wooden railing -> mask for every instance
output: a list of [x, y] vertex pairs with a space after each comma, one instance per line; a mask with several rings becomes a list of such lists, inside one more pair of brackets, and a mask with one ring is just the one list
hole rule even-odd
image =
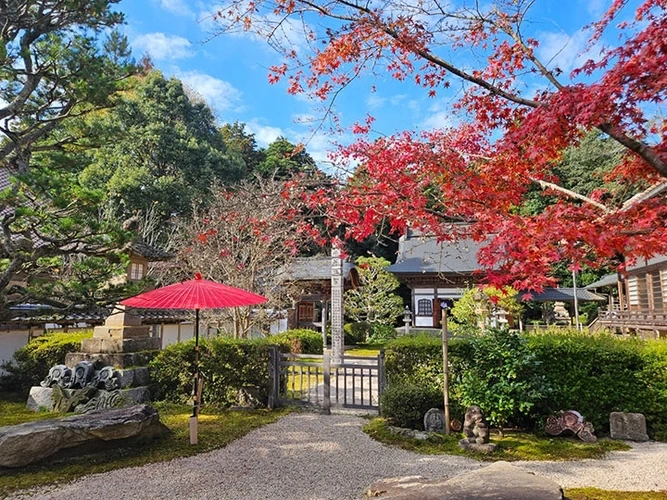
[[598, 323], [605, 326], [624, 327], [634, 328], [637, 327], [643, 327], [664, 329], [667, 328], [667, 310], [655, 311], [640, 309], [638, 310], [600, 310], [598, 314]]

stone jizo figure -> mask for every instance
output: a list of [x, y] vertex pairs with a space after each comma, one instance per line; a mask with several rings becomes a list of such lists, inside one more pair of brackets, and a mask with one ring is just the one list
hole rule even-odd
[[466, 450], [482, 453], [491, 453], [496, 450], [497, 445], [489, 442], [489, 428], [484, 418], [481, 408], [475, 405], [471, 405], [466, 411], [464, 420], [463, 429], [465, 437], [459, 441], [459, 447]]
[[466, 411], [464, 420], [463, 431], [467, 441], [471, 443], [485, 444], [489, 442], [489, 430], [488, 425], [485, 420], [480, 406], [472, 405]]
[[436, 408], [430, 408], [424, 417], [424, 427], [425, 431], [430, 432], [444, 432], [445, 428], [445, 420], [444, 411], [440, 409]]

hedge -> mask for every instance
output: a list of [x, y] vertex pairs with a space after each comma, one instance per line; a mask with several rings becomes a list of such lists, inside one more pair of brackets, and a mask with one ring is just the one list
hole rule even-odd
[[[573, 409], [579, 411], [601, 433], [609, 431], [609, 412], [614, 411], [640, 412], [646, 416], [649, 435], [659, 439], [667, 439], [667, 342], [615, 338], [609, 335], [580, 335], [530, 334], [522, 335], [520, 360], [490, 355], [493, 341], [486, 341], [488, 345], [484, 347], [484, 336], [456, 339], [449, 341], [450, 377], [450, 398], [453, 406], [478, 402], [487, 415], [495, 411], [488, 393], [489, 384], [496, 384], [500, 391], [507, 391], [516, 399], [512, 405], [514, 411], [507, 415], [507, 423], [542, 430], [546, 417], [561, 410]], [[421, 335], [402, 337], [385, 345], [385, 368], [388, 384], [410, 384], [442, 388], [442, 346], [438, 338]], [[519, 372], [514, 379], [512, 365], [518, 362]], [[515, 383], [513, 387], [505, 387], [510, 382]]]
[[85, 338], [92, 337], [92, 331], [81, 333], [58, 333], [46, 334], [35, 338], [14, 353], [12, 360], [2, 364], [2, 369], [9, 373], [0, 376], [0, 389], [9, 392], [28, 392], [32, 386], [37, 385], [46, 378], [51, 367], [58, 364], [63, 364], [67, 353], [80, 351], [81, 341]]
[[[297, 352], [307, 354], [322, 354], [322, 336], [316, 331], [305, 329], [295, 329], [265, 338], [248, 340], [225, 337], [217, 337], [200, 340], [199, 368], [204, 380], [203, 401], [222, 406], [234, 405], [244, 399], [254, 404], [266, 406], [268, 402], [270, 379], [269, 367], [270, 349], [275, 345], [283, 352]], [[149, 365], [151, 380], [154, 385], [154, 399], [184, 402], [190, 401], [193, 383], [192, 376], [194, 369], [194, 341], [170, 345], [162, 350]]]

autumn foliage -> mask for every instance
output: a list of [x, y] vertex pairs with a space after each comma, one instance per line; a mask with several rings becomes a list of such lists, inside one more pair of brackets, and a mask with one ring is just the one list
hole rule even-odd
[[[569, 74], [539, 57], [540, 40], [528, 36], [531, 2], [497, 0], [484, 7], [397, 0], [382, 3], [306, 0], [282, 0], [235, 3], [217, 14], [222, 32], [238, 28], [258, 32], [283, 51], [285, 61], [271, 69], [270, 81], [288, 80], [290, 93], [307, 92], [327, 101], [359, 75], [371, 73], [382, 74], [421, 87], [434, 98], [456, 82], [464, 91], [452, 109], [455, 127], [421, 132], [405, 132], [379, 138], [372, 136], [372, 118], [354, 128], [358, 139], [340, 148], [335, 157], [341, 165], [355, 165], [355, 171], [332, 196], [331, 221], [348, 223], [350, 235], [361, 239], [374, 232], [380, 222], [387, 219], [398, 232], [410, 226], [448, 240], [464, 236], [487, 242], [480, 255], [481, 262], [493, 271], [489, 277], [497, 284], [511, 282], [517, 289], [534, 289], [551, 283], [550, 271], [554, 263], [565, 261], [569, 266], [615, 264], [622, 271], [628, 262], [666, 251], [667, 233], [667, 124], [661, 114], [667, 93], [667, 0], [611, 1], [606, 14], [588, 27], [588, 58]], [[621, 145], [623, 153], [615, 169], [591, 193], [577, 193], [564, 186], [555, 171], [567, 149], [575, 146], [593, 129]], [[302, 26], [307, 48], [299, 50], [280, 43], [281, 26]], [[525, 210], [526, 200], [537, 193], [549, 200], [539, 212]], [[463, 60], [456, 51], [474, 55]]]

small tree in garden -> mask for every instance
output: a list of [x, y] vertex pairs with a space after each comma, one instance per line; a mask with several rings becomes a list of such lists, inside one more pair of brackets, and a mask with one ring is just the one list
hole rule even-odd
[[481, 407], [487, 419], [501, 431], [508, 422], [529, 416], [535, 405], [547, 396], [548, 390], [544, 382], [537, 374], [538, 357], [530, 350], [527, 338], [516, 332], [500, 328], [490, 328], [485, 336], [470, 338], [466, 347], [472, 351], [461, 357], [463, 364], [458, 371], [454, 397], [464, 406], [477, 405]]
[[510, 287], [506, 287], [500, 288], [492, 286], [485, 286], [478, 288], [470, 288], [466, 290], [461, 298], [454, 303], [451, 313], [456, 323], [469, 327], [479, 327], [483, 329], [489, 324], [494, 308], [501, 310], [515, 317], [520, 316], [523, 310], [523, 305], [517, 300], [518, 292]]
[[288, 184], [272, 180], [264, 180], [255, 182], [244, 182], [232, 190], [214, 189], [212, 198], [208, 200], [205, 208], [195, 208], [192, 220], [182, 223], [179, 238], [179, 267], [183, 277], [190, 277], [198, 270], [204, 277], [266, 296], [269, 301], [261, 307], [237, 308], [222, 311], [218, 319], [232, 322], [234, 338], [246, 337], [252, 326], [265, 327], [270, 320], [270, 310], [278, 311], [291, 304], [291, 290], [281, 282], [281, 275], [303, 247], [321, 241], [318, 231], [311, 223], [311, 212], [304, 208], [301, 199], [302, 191], [297, 180]]
[[387, 259], [375, 257], [359, 257], [356, 261], [360, 279], [360, 287], [346, 291], [344, 304], [346, 316], [355, 321], [361, 322], [393, 324], [397, 317], [403, 313], [403, 301], [398, 295], [391, 293], [399, 287], [399, 282], [395, 276], [385, 269], [391, 264]]

